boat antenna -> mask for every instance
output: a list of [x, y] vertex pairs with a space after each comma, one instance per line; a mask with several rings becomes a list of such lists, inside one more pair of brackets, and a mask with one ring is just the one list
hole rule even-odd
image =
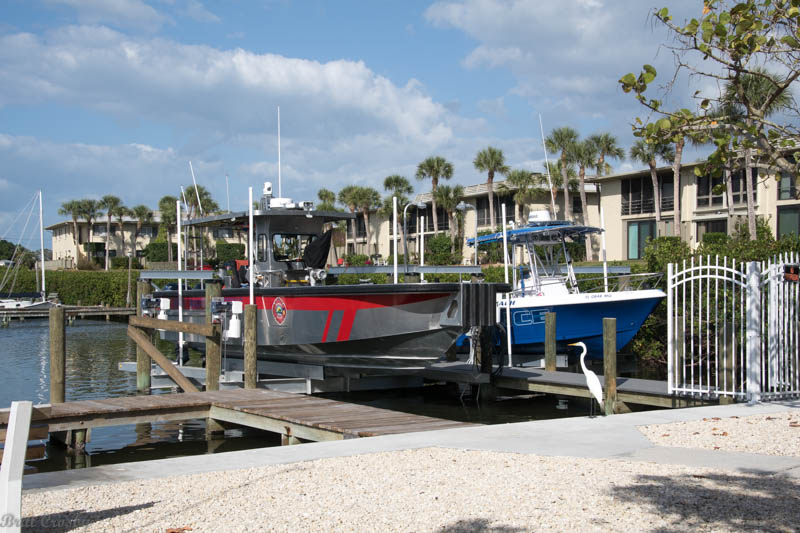
[[186, 199], [184, 187], [181, 184], [180, 188], [181, 190], [181, 194], [183, 201], [184, 206], [187, 210], [188, 208], [188, 204]]
[[41, 279], [42, 301], [46, 301], [45, 274], [45, 256], [44, 251], [43, 228], [43, 220], [42, 197], [42, 192], [43, 191], [39, 190], [39, 212], [40, 234], [40, 246], [41, 268]]
[[226, 188], [227, 208], [227, 212], [230, 213], [230, 208], [229, 187], [229, 177], [227, 173], [226, 173], [225, 177], [226, 181]]
[[553, 190], [547, 151], [542, 121], [541, 114], [539, 114], [540, 129], [542, 136], [542, 140], [546, 164], [546, 171], [551, 200], [551, 206], [553, 214], [553, 217], [555, 220], [556, 216], [555, 199], [553, 194]]
[[203, 210], [200, 199], [194, 172], [193, 169], [191, 161], [189, 161], [189, 164], [196, 195], [198, 204], [198, 208], [200, 212], [201, 215], [204, 215]]
[[281, 198], [283, 197], [282, 193], [281, 176], [281, 160], [280, 125], [280, 106], [277, 106], [278, 130], [278, 197]]

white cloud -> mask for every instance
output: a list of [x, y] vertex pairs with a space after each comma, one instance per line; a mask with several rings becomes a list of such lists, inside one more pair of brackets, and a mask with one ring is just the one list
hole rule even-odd
[[221, 19], [216, 15], [207, 9], [202, 3], [197, 0], [187, 0], [185, 7], [181, 11], [181, 13], [188, 17], [200, 22], [209, 22], [216, 23], [221, 22]]
[[419, 83], [413, 79], [400, 86], [370, 70], [363, 62], [337, 60], [324, 63], [269, 54], [258, 54], [241, 49], [221, 50], [206, 46], [181, 44], [162, 39], [135, 39], [103, 27], [69, 26], [55, 31], [44, 37], [21, 33], [0, 37], [0, 75], [16, 83], [0, 85], [0, 105], [37, 103], [47, 101], [78, 105], [123, 117], [141, 117], [167, 124], [225, 132], [256, 132], [274, 128], [274, 106], [280, 104], [293, 128], [305, 136], [329, 136], [333, 133], [359, 133], [389, 129], [403, 139], [415, 138], [436, 146], [452, 137], [451, 113], [424, 93]]
[[140, 0], [45, 0], [49, 3], [65, 5], [71, 7], [77, 12], [78, 20], [85, 24], [108, 24], [119, 27], [144, 29], [148, 31], [155, 31], [170, 19], [152, 7]]
[[[462, 58], [463, 67], [471, 69], [507, 69], [517, 82], [507, 93], [524, 97], [535, 111], [544, 110], [551, 114], [553, 119], [576, 125], [590, 122], [595, 125], [599, 114], [607, 121], [601, 127], [623, 131], [634, 115], [642, 110], [631, 96], [622, 93], [617, 81], [626, 71], [638, 72], [645, 63], [654, 64], [660, 73], [660, 84], [671, 78], [674, 68], [671, 54], [659, 49], [668, 34], [648, 17], [653, 7], [638, 0], [536, 0], [440, 0], [425, 11], [425, 19], [435, 27], [458, 29], [476, 42], [475, 47]], [[683, 15], [696, 15], [689, 5], [673, 0], [664, 0], [679, 21]], [[688, 98], [677, 93], [673, 99], [686, 106]]]
[[497, 98], [478, 101], [478, 107], [484, 114], [500, 117], [506, 116], [507, 112], [503, 97], [499, 97]]

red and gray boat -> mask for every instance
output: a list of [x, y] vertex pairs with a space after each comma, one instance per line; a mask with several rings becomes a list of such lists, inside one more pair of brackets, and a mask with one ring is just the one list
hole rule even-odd
[[[296, 204], [286, 199], [270, 197], [270, 184], [266, 184], [258, 209], [253, 212], [253, 237], [252, 266], [243, 266], [225, 279], [222, 296], [227, 307], [237, 309], [250, 302], [249, 279], [253, 280], [253, 302], [257, 307], [257, 356], [261, 360], [375, 370], [418, 370], [440, 359], [460, 335], [474, 326], [489, 326], [495, 323], [496, 293], [509, 291], [510, 285], [488, 283], [458, 283], [340, 284], [326, 272], [333, 232], [330, 225], [356, 217], [350, 213], [316, 211], [309, 202]], [[225, 228], [243, 232], [248, 231], [249, 213], [241, 212], [207, 217], [184, 222], [198, 227]], [[205, 295], [203, 290], [185, 290], [183, 294], [183, 321], [205, 322]], [[244, 335], [231, 336], [223, 342], [226, 357], [242, 357]], [[153, 297], [170, 299], [168, 319], [178, 319], [178, 291], [155, 291]], [[186, 343], [200, 349], [204, 339], [187, 334]], [[225, 321], [238, 319], [227, 314]]]

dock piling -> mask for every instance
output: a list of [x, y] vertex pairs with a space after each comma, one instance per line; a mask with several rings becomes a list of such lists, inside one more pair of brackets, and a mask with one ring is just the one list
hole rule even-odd
[[545, 371], [557, 371], [556, 350], [556, 313], [548, 312], [545, 315]]
[[[214, 335], [206, 337], [206, 390], [219, 390], [219, 383], [221, 368], [221, 348], [219, 327]], [[212, 324], [211, 308], [213, 298], [220, 297], [222, 293], [222, 288], [221, 283], [210, 280], [205, 284], [205, 302], [206, 324]]]
[[[136, 352], [137, 369], [136, 373], [137, 377], [137, 391], [142, 392], [149, 391], [151, 386], [151, 360], [149, 356], [141, 347], [137, 345]], [[152, 287], [149, 281], [145, 281], [139, 280], [137, 284], [136, 309], [136, 316], [141, 317], [142, 313], [141, 303], [144, 296], [152, 294]], [[144, 330], [149, 335], [152, 330]]]
[[617, 323], [616, 318], [603, 318], [603, 325], [604, 366], [604, 407], [605, 415], [609, 415], [614, 414], [617, 404], [617, 388], [616, 384], [617, 364], [617, 351], [616, 343]]
[[50, 358], [50, 404], [63, 403], [65, 400], [65, 369], [66, 349], [65, 338], [66, 334], [65, 323], [65, 313], [63, 307], [52, 307], [49, 311]]
[[245, 388], [257, 388], [257, 359], [256, 355], [257, 337], [257, 306], [249, 304], [244, 306], [244, 360]]

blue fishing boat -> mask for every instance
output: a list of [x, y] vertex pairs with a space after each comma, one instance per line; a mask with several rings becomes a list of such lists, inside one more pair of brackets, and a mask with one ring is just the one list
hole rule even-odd
[[[590, 357], [603, 358], [603, 318], [617, 318], [617, 346], [619, 350], [631, 341], [649, 315], [666, 295], [655, 287], [662, 274], [642, 274], [604, 275], [592, 278], [578, 277], [567, 247], [568, 242], [580, 242], [589, 235], [602, 233], [602, 228], [575, 224], [571, 221], [549, 221], [549, 212], [532, 213], [532, 219], [527, 226], [504, 231], [509, 251], [505, 267], [511, 267], [514, 290], [506, 295], [498, 295], [497, 310], [498, 323], [507, 331], [509, 314], [511, 347], [514, 354], [539, 354], [544, 352], [545, 330], [545, 313], [552, 312], [557, 314], [556, 339], [559, 353], [570, 353], [568, 345], [579, 341], [585, 343]], [[503, 242], [503, 231], [476, 238], [479, 246]], [[467, 244], [475, 246], [475, 239], [468, 239]]]

